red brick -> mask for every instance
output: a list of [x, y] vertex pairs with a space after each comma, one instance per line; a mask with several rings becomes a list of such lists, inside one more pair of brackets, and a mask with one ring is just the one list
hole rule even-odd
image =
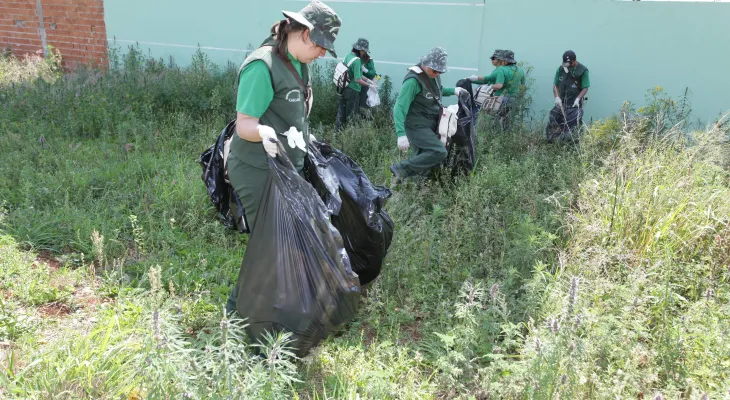
[[[43, 0], [44, 25], [46, 29], [46, 37], [48, 44], [56, 48], [62, 54], [64, 66], [71, 68], [79, 64], [92, 63], [104, 67], [108, 62], [103, 0]], [[35, 0], [1, 0], [0, 9], [0, 46], [8, 45], [19, 53], [35, 53], [41, 46], [38, 15], [36, 11]], [[15, 26], [15, 20], [22, 20], [26, 24], [22, 27]], [[55, 29], [50, 28], [51, 24], [55, 24]]]

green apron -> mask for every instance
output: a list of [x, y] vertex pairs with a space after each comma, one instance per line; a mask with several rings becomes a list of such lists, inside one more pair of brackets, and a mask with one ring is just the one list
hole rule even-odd
[[403, 178], [427, 175], [434, 167], [438, 167], [447, 157], [447, 151], [444, 145], [439, 139], [437, 132], [439, 119], [441, 112], [440, 100], [442, 93], [442, 88], [440, 77], [433, 79], [429, 78], [424, 72], [418, 72], [412, 68], [405, 77], [403, 82], [409, 79], [417, 79], [422, 89], [411, 104], [405, 122], [405, 131], [412, 150], [412, 157], [397, 164], [396, 167]]
[[[282, 59], [273, 53], [271, 46], [263, 46], [248, 56], [239, 72], [249, 63], [258, 60], [264, 61], [268, 67], [271, 75], [274, 97], [267, 110], [259, 120], [261, 125], [266, 125], [273, 128], [295, 167], [301, 173], [303, 168], [305, 153], [297, 148], [291, 149], [285, 136], [280, 134], [288, 131], [292, 126], [304, 133], [304, 140], [309, 144], [308, 115], [308, 106], [306, 100], [311, 94], [308, 66], [302, 65], [302, 80], [307, 86], [306, 90], [310, 93], [306, 97], [301, 85]], [[253, 233], [257, 214], [269, 172], [267, 156], [261, 142], [249, 142], [234, 134], [227, 163], [228, 176], [232, 186], [237, 193], [245, 210], [248, 224]], [[226, 306], [228, 312], [236, 311], [237, 285], [236, 283]]]
[[[583, 88], [582, 85], [582, 77], [586, 69], [582, 64], [578, 64], [574, 69], [568, 69], [567, 74], [564, 68], [560, 67], [559, 86], [559, 96], [563, 101], [563, 105], [572, 106]], [[581, 103], [582, 105], [582, 98]]]

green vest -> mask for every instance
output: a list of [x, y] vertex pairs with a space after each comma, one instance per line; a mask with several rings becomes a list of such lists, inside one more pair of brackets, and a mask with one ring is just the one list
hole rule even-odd
[[[305, 153], [297, 148], [292, 149], [288, 144], [287, 137], [281, 134], [288, 131], [292, 126], [304, 133], [304, 140], [308, 145], [309, 139], [307, 105], [302, 88], [293, 74], [282, 60], [272, 52], [273, 46], [262, 46], [247, 57], [239, 71], [239, 75], [246, 65], [257, 60], [263, 61], [268, 67], [271, 75], [274, 97], [265, 113], [259, 118], [259, 123], [273, 128], [286, 151], [295, 168], [299, 171], [303, 169]], [[267, 156], [261, 143], [244, 141], [238, 135], [234, 135], [231, 144], [231, 151], [243, 162], [254, 167], [264, 169], [268, 168]], [[306, 85], [311, 99], [311, 85], [307, 64], [302, 64], [302, 80]]]
[[418, 128], [421, 127], [426, 127], [436, 130], [441, 113], [441, 108], [440, 104], [442, 95], [442, 88], [440, 76], [434, 79], [429, 78], [424, 72], [417, 72], [412, 69], [421, 67], [416, 66], [411, 68], [405, 77], [403, 82], [412, 78], [416, 79], [419, 83], [421, 90], [411, 104], [405, 120], [405, 125], [406, 129], [410, 127]]
[[559, 85], [558, 84], [559, 92], [559, 97], [563, 100], [564, 104], [572, 105], [582, 90], [582, 77], [586, 70], [586, 67], [579, 63], [573, 70], [569, 69], [567, 73], [563, 67], [560, 68]]

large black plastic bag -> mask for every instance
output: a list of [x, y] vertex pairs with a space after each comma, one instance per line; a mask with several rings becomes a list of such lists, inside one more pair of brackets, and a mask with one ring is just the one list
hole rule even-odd
[[297, 174], [281, 145], [276, 159], [269, 158], [270, 172], [257, 216], [257, 221], [250, 239], [239, 274], [237, 308], [240, 315], [248, 320], [247, 330], [252, 340], [257, 341], [263, 338], [264, 333], [282, 330], [292, 332], [297, 355], [301, 357], [344, 323], [349, 322], [357, 312], [361, 290], [357, 276], [352, 270], [340, 235], [330, 222], [330, 215], [314, 188]]
[[224, 146], [226, 141], [230, 139], [235, 132], [236, 124], [235, 119], [227, 125], [220, 134], [215, 143], [201, 154], [199, 162], [203, 170], [201, 177], [206, 187], [209, 198], [218, 212], [218, 219], [227, 227], [231, 229], [236, 229], [241, 233], [249, 233], [250, 231], [246, 220], [245, 211], [237, 194], [230, 184], [226, 182], [226, 178], [224, 168]]
[[352, 268], [359, 277], [362, 286], [377, 278], [380, 273], [384, 259], [390, 246], [393, 237], [394, 223], [383, 207], [392, 193], [387, 188], [373, 185], [359, 165], [342, 152], [325, 143], [314, 142], [310, 145], [305, 167], [305, 176], [317, 190], [321, 197], [332, 204], [330, 208], [335, 209], [340, 203], [339, 212], [333, 211], [332, 223], [342, 235], [347, 252], [350, 257]]
[[565, 108], [561, 106], [556, 106], [549, 112], [549, 121], [546, 130], [546, 137], [549, 142], [557, 141], [562, 142], [577, 140], [579, 135], [583, 114], [583, 109], [578, 107], [571, 107]]
[[447, 144], [447, 149], [448, 153], [444, 165], [451, 173], [452, 177], [463, 175], [468, 175], [473, 169], [475, 165], [475, 156], [476, 134], [475, 126], [477, 113], [475, 108], [472, 90], [472, 84], [470, 80], [466, 79], [459, 80], [456, 86], [465, 89], [468, 94], [462, 94], [459, 98], [459, 109], [457, 114], [458, 122], [457, 132], [450, 138]]

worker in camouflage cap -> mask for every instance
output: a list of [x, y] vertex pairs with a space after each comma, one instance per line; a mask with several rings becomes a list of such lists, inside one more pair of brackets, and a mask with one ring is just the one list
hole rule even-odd
[[[240, 200], [239, 212], [243, 211], [244, 220], [253, 238], [261, 231], [257, 224], [258, 211], [271, 206], [263, 203], [267, 197], [263, 196], [270, 175], [269, 161], [284, 151], [296, 171], [302, 174], [308, 144], [315, 140], [309, 130], [309, 117], [312, 106], [312, 73], [308, 65], [328, 52], [335, 54], [334, 42], [342, 22], [333, 10], [318, 0], [314, 0], [299, 12], [281, 11], [286, 18], [282, 18], [271, 27], [268, 37], [259, 48], [250, 53], [239, 69], [236, 106], [235, 132], [227, 143], [229, 149], [224, 161], [231, 186]], [[227, 312], [232, 313], [237, 310], [241, 315], [247, 315], [241, 301], [245, 295], [238, 297], [238, 284], [233, 288], [226, 305]], [[252, 340], [260, 339], [253, 334]]]
[[421, 59], [419, 64], [408, 69], [394, 107], [394, 118], [398, 150], [405, 151], [412, 147], [412, 158], [390, 166], [390, 170], [393, 176], [391, 182], [392, 186], [399, 184], [406, 178], [417, 177], [425, 178], [431, 176], [432, 171], [440, 166], [447, 156], [447, 151], [445, 146], [446, 138], [442, 138], [437, 132], [439, 119], [442, 114], [442, 96], [460, 95], [468, 92], [464, 89], [459, 87], [446, 88], [442, 86], [440, 75], [447, 71], [447, 53], [443, 48], [435, 47]]
[[367, 93], [370, 87], [377, 84], [371, 80], [376, 76], [374, 65], [369, 55], [369, 41], [364, 38], [359, 38], [352, 46], [351, 52], [345, 56], [343, 63], [348, 69], [349, 83], [338, 95], [338, 107], [335, 127], [337, 131], [346, 126], [348, 122], [363, 116], [363, 112], [367, 102]]
[[498, 49], [496, 49], [493, 54], [490, 58], [491, 62], [493, 66], [497, 67], [499, 62], [501, 59], [502, 54], [504, 50]]
[[[362, 66], [361, 67], [363, 77], [373, 82], [376, 87], [380, 77], [375, 68], [374, 60], [372, 59], [369, 47], [369, 40], [360, 37], [353, 46], [353, 50], [360, 51], [361, 55], [360, 57]], [[363, 87], [360, 93], [360, 100], [359, 104], [360, 116], [361, 118], [372, 119], [372, 115], [369, 110], [368, 99], [369, 88]]]
[[334, 43], [341, 26], [341, 21], [338, 15], [328, 6], [318, 0], [313, 0], [299, 12], [283, 11], [283, 13], [286, 17], [296, 21], [310, 29], [310, 37], [313, 43], [325, 49], [332, 54], [333, 57], [337, 57], [334, 46]]
[[497, 121], [500, 127], [504, 130], [508, 128], [509, 122], [510, 101], [514, 101], [517, 96], [524, 92], [525, 78], [525, 74], [523, 69], [515, 64], [514, 53], [510, 50], [498, 49], [490, 58], [493, 64], [496, 68], [490, 75], [484, 76], [472, 75], [469, 79], [476, 84], [486, 84], [490, 85], [491, 96], [502, 97], [501, 106], [499, 109], [491, 109], [489, 110], [497, 115]]

